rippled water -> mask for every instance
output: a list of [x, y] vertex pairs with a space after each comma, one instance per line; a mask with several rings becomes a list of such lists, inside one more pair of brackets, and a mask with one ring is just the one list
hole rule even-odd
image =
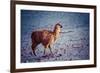
[[[39, 62], [56, 61], [64, 61], [81, 60], [85, 60], [89, 59], [89, 13], [85, 13], [71, 12], [65, 12], [49, 11], [44, 11], [28, 10], [21, 10], [21, 56], [21, 61], [22, 63], [33, 62]], [[60, 36], [52, 46], [52, 49], [53, 55], [51, 54], [49, 49], [46, 49], [46, 53], [45, 55], [43, 54], [44, 50], [44, 48], [40, 43], [36, 48], [36, 55], [38, 56], [34, 56], [33, 52], [32, 54], [31, 43], [31, 35], [32, 31], [45, 29], [49, 30], [53, 30], [54, 27], [56, 23], [58, 23], [60, 20], [60, 24], [64, 27], [60, 30], [63, 30], [61, 31], [66, 33], [61, 33]]]
[[29, 35], [24, 36], [22, 39], [21, 54], [21, 62], [25, 62], [23, 63], [30, 62], [39, 62], [54, 61], [64, 61], [79, 60], [85, 60], [89, 59], [89, 37], [88, 33], [89, 34], [87, 30], [83, 29], [84, 30], [80, 29], [75, 30], [77, 29], [73, 30], [73, 31], [66, 33], [61, 33], [60, 36], [53, 45], [52, 48], [53, 55], [51, 54], [49, 49], [46, 50], [46, 54], [45, 55], [43, 54], [44, 50], [44, 48], [41, 44], [36, 47], [37, 48], [36, 51], [37, 56], [34, 56], [33, 52], [32, 54], [31, 45], [31, 41], [30, 34], [31, 36], [30, 32]]

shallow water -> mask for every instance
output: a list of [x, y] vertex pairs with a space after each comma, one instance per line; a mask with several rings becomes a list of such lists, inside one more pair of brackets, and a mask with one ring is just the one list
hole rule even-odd
[[[46, 49], [46, 53], [45, 55], [43, 54], [44, 50], [44, 48], [41, 44], [36, 47], [37, 48], [36, 51], [37, 56], [33, 56], [35, 55], [32, 53], [31, 45], [31, 41], [30, 34], [31, 36], [30, 32], [29, 35], [25, 35], [22, 39], [21, 44], [22, 42], [21, 51], [21, 61], [22, 63], [31, 62], [40, 62], [55, 61], [64, 61], [79, 60], [85, 60], [89, 59], [89, 38], [88, 34], [90, 33], [86, 30], [85, 31], [86, 27], [85, 29], [82, 28], [80, 29], [75, 30], [77, 29], [70, 30], [73, 32], [63, 33], [61, 33], [60, 36], [52, 46], [52, 49], [53, 55], [51, 54], [49, 49]], [[68, 31], [70, 31], [69, 29]]]
[[[89, 13], [72, 12], [68, 12], [52, 11], [46, 11], [30, 10], [21, 10], [21, 53], [20, 58], [21, 56], [21, 61], [22, 63], [33, 62], [39, 62], [56, 61], [64, 61], [81, 60], [85, 60], [89, 59], [89, 23], [90, 25], [89, 19], [90, 21], [89, 17], [90, 17]], [[36, 55], [38, 56], [34, 56], [33, 52], [32, 54], [31, 43], [31, 35], [32, 31], [41, 30], [45, 29], [50, 30], [52, 31], [56, 23], [60, 23], [63, 27], [61, 30], [65, 33], [61, 33], [59, 38], [58, 38], [54, 44], [52, 44], [52, 49], [53, 55], [51, 54], [49, 49], [46, 49], [46, 53], [45, 55], [43, 54], [44, 50], [44, 48], [40, 43], [36, 48]]]

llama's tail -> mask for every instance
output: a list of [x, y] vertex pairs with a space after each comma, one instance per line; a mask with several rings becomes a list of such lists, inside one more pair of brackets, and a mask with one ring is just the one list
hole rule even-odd
[[31, 40], [32, 39], [35, 33], [36, 32], [32, 32], [31, 36]]

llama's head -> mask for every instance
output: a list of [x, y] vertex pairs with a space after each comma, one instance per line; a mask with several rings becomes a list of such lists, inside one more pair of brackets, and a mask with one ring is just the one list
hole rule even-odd
[[62, 25], [59, 23], [58, 23], [54, 26], [57, 28], [62, 28]]
[[55, 26], [54, 31], [59, 32], [61, 32], [62, 25], [59, 23], [58, 22]]

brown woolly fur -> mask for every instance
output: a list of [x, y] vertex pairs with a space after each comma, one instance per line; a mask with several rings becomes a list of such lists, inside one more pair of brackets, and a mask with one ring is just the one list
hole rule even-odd
[[[51, 48], [51, 46], [59, 36], [59, 34], [61, 30], [62, 27], [58, 22], [55, 26], [53, 31], [46, 30], [36, 31], [32, 32], [31, 38], [32, 40], [32, 46], [31, 47], [35, 56], [36, 56], [35, 49], [36, 51], [36, 46], [41, 43], [44, 47], [45, 49], [48, 48], [49, 48], [51, 53], [52, 53]], [[44, 49], [44, 53], [45, 55], [45, 51]]]

